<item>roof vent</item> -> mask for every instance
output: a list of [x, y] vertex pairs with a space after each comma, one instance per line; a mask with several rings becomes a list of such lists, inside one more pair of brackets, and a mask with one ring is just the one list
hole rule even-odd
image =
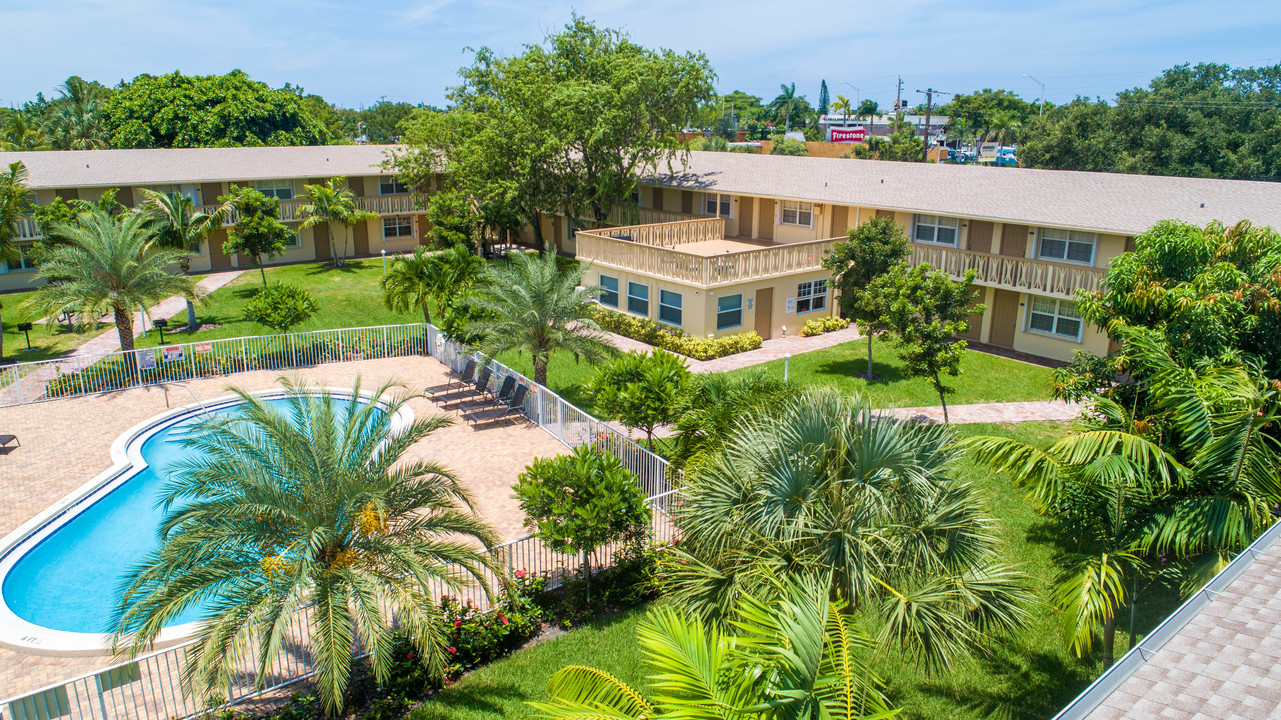
[[88, 168], [90, 167], [89, 164], [85, 164], [87, 165], [84, 167]]
[[1205, 208], [1205, 203], [1201, 203], [1200, 206], [1201, 208]]
[[881, 184], [884, 184], [884, 180], [883, 177], [880, 181]]

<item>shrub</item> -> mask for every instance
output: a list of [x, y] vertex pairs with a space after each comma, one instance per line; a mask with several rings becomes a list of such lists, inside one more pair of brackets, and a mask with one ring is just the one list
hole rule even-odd
[[805, 143], [794, 139], [783, 138], [773, 143], [770, 154], [775, 155], [798, 156], [808, 156], [809, 153]]
[[709, 360], [759, 348], [764, 340], [754, 331], [711, 339], [693, 337], [679, 330], [663, 326], [652, 320], [621, 313], [593, 305], [590, 312], [601, 328], [636, 340], [699, 360]]
[[245, 305], [244, 313], [246, 318], [282, 333], [287, 333], [290, 328], [306, 321], [317, 311], [316, 303], [308, 291], [298, 286], [277, 282], [258, 291]]
[[825, 318], [807, 320], [800, 332], [801, 336], [805, 337], [817, 335], [833, 331], [845, 329], [850, 326], [850, 320], [834, 316]]
[[655, 427], [673, 422], [675, 407], [690, 374], [683, 359], [660, 348], [655, 348], [649, 353], [626, 352], [619, 355], [597, 369], [587, 388], [599, 417], [620, 422], [627, 428], [638, 428], [645, 432], [652, 451]]

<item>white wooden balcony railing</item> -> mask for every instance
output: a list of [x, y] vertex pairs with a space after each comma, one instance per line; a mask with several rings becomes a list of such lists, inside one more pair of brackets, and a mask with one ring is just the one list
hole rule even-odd
[[692, 214], [615, 204], [611, 209], [605, 223], [610, 226], [633, 226], [685, 221], [699, 219], [699, 217]]
[[16, 225], [17, 233], [16, 239], [20, 241], [25, 240], [34, 240], [39, 239], [43, 236], [39, 226], [34, 217], [27, 216], [19, 217]]
[[911, 261], [914, 265], [925, 263], [959, 279], [969, 270], [975, 270], [977, 284], [1067, 299], [1071, 299], [1076, 290], [1097, 291], [1104, 273], [1103, 269], [947, 248], [913, 245]]
[[820, 268], [824, 256], [837, 239], [822, 240], [716, 254], [709, 256], [678, 250], [678, 246], [696, 242], [724, 239], [724, 219], [710, 219], [655, 225], [597, 229], [577, 232], [577, 255], [582, 258], [622, 269], [654, 275], [704, 287], [708, 287]]
[[[385, 215], [409, 213], [416, 211], [413, 194], [403, 194], [368, 196], [357, 196], [355, 200], [356, 206], [363, 210]], [[307, 198], [296, 198], [279, 202], [279, 219], [283, 222], [294, 222], [304, 220], [300, 208], [308, 203]], [[209, 213], [217, 209], [217, 205], [204, 205], [197, 207], [199, 211]], [[234, 225], [238, 220], [238, 214], [233, 212], [231, 217], [224, 222], [224, 226]]]

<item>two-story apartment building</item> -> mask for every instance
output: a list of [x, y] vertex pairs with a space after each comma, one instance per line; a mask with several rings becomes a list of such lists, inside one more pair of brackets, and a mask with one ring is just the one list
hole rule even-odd
[[[1065, 362], [1077, 349], [1106, 353], [1109, 339], [1080, 320], [1072, 298], [1077, 289], [1096, 290], [1110, 259], [1129, 248], [1133, 238], [1164, 218], [1204, 224], [1214, 220], [1281, 227], [1281, 184], [1258, 182], [703, 152], [693, 152], [685, 171], [644, 179], [632, 217], [655, 225], [578, 231], [576, 241], [561, 233], [562, 248], [594, 263], [587, 280], [605, 288], [602, 304], [670, 324], [702, 337], [754, 330], [767, 338], [796, 334], [807, 319], [832, 314], [835, 301], [821, 262], [824, 252], [848, 230], [873, 217], [893, 218], [912, 240], [911, 263], [925, 263], [959, 277], [972, 268], [988, 311], [973, 320], [968, 339]], [[663, 223], [681, 217], [707, 219]]]
[[[340, 146], [14, 152], [0, 154], [0, 163], [24, 162], [37, 204], [51, 204], [56, 197], [97, 201], [110, 189], [117, 189], [117, 201], [130, 208], [143, 201], [141, 189], [184, 193], [200, 208], [209, 211], [233, 184], [252, 187], [279, 199], [281, 221], [298, 230], [284, 254], [273, 261], [279, 263], [329, 258], [331, 253], [326, 223], [303, 229], [300, 207], [306, 203], [304, 186], [343, 176], [359, 207], [378, 214], [378, 219], [353, 226], [348, 234], [343, 227], [333, 228], [335, 244], [348, 243], [346, 252], [356, 256], [407, 251], [424, 240], [428, 228], [425, 213], [406, 188], [380, 168], [393, 146], [350, 145]], [[228, 233], [226, 227], [214, 231], [191, 263], [195, 272], [250, 266], [247, 257], [229, 257], [221, 251]], [[0, 266], [0, 291], [33, 288], [35, 269], [25, 257]], [[19, 228], [18, 248], [22, 251], [41, 238], [41, 230], [33, 218], [23, 218]]]

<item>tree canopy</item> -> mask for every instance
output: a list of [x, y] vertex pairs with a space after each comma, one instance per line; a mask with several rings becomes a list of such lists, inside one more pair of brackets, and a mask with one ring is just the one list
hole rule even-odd
[[1020, 135], [1020, 161], [1030, 167], [1201, 177], [1245, 179], [1274, 179], [1281, 175], [1281, 151], [1274, 139], [1281, 134], [1281, 64], [1259, 68], [1235, 68], [1219, 64], [1182, 65], [1167, 70], [1145, 87], [1118, 92], [1115, 104], [1080, 97], [1061, 107], [1047, 108], [1043, 118], [1030, 117]]
[[271, 145], [306, 145], [327, 144], [331, 139], [328, 130], [305, 110], [297, 92], [289, 89], [272, 89], [264, 83], [253, 81], [244, 71], [234, 70], [226, 75], [186, 76], [176, 71], [164, 76], [142, 75], [114, 90], [104, 108], [104, 126], [113, 148], [221, 147]]

